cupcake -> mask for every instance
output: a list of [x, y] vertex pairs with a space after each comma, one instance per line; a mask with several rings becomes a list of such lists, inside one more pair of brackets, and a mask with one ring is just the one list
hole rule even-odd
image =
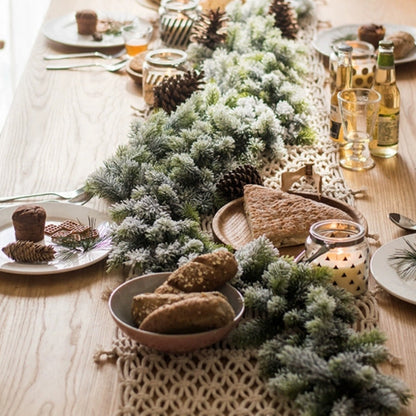
[[92, 10], [82, 10], [76, 12], [76, 21], [77, 25], [78, 33], [82, 35], [93, 35], [96, 31], [97, 24], [98, 18], [96, 12]]
[[377, 50], [379, 41], [383, 39], [385, 35], [385, 28], [381, 25], [377, 25], [372, 23], [372, 24], [363, 25], [359, 27], [358, 32], [358, 36], [359, 40], [367, 42], [373, 45]]
[[20, 240], [36, 242], [43, 240], [44, 236], [44, 230], [46, 218], [46, 212], [43, 207], [36, 205], [22, 205], [17, 208], [12, 215], [12, 219], [16, 240]]

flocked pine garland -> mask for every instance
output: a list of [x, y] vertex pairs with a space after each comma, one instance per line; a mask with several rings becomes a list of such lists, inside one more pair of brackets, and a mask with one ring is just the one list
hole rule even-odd
[[[212, 51], [193, 44], [188, 51], [194, 66], [205, 71], [208, 83], [204, 90], [195, 94], [169, 116], [163, 111], [154, 112], [146, 121], [138, 120], [133, 123], [128, 144], [119, 148], [116, 154], [88, 179], [88, 188], [112, 203], [111, 214], [117, 225], [113, 234], [113, 245], [108, 264], [110, 268], [124, 265], [137, 274], [149, 271], [172, 270], [189, 258], [214, 249], [214, 244], [200, 231], [199, 216], [211, 213], [216, 206], [215, 183], [222, 174], [243, 163], [259, 165], [266, 150], [275, 160], [283, 155], [287, 144], [301, 145], [311, 143], [314, 135], [307, 125], [308, 103], [304, 96], [302, 77], [306, 70], [303, 61], [303, 46], [297, 42], [282, 39], [267, 13], [269, 1], [249, 0], [243, 4], [237, 0], [228, 7], [229, 22], [226, 46]], [[235, 334], [234, 343], [258, 346], [260, 367], [273, 393], [286, 396], [295, 402], [303, 416], [379, 416], [396, 414], [402, 404], [407, 404], [410, 394], [401, 381], [377, 372], [377, 365], [385, 361], [388, 355], [382, 334], [376, 331], [357, 334], [349, 327], [355, 318], [350, 295], [329, 285], [327, 271], [294, 264], [290, 259], [278, 258], [276, 251], [266, 239], [259, 239], [236, 253], [242, 271], [235, 283], [244, 293], [247, 308], [256, 312], [260, 317], [243, 325]], [[293, 0], [306, 15], [310, 10], [308, 0]]]
[[113, 247], [108, 260], [109, 267], [128, 266], [134, 274], [152, 271], [172, 270], [191, 257], [212, 250], [213, 245], [202, 233], [199, 226], [199, 216], [213, 213], [219, 202], [215, 193], [215, 184], [222, 174], [243, 163], [260, 166], [264, 152], [276, 160], [282, 157], [288, 144], [311, 144], [315, 134], [306, 123], [310, 106], [304, 94], [305, 88], [302, 77], [306, 70], [304, 48], [300, 43], [282, 38], [279, 29], [273, 28], [273, 20], [267, 13], [270, 2], [249, 0], [243, 4], [238, 1], [229, 5], [229, 23], [225, 48], [216, 48], [215, 54], [200, 61], [189, 48], [189, 56], [194, 65], [207, 71], [207, 86], [201, 91], [196, 93], [169, 115], [162, 110], [155, 111], [147, 120], [136, 120], [132, 125], [129, 143], [119, 148], [114, 156], [105, 162], [103, 167], [91, 175], [87, 182], [89, 190], [113, 203], [111, 214], [118, 225], [113, 234]]
[[247, 309], [256, 317], [243, 323], [233, 332], [232, 343], [240, 347], [257, 347], [260, 371], [266, 380], [272, 393], [285, 396], [293, 401], [303, 416], [377, 416], [397, 414], [403, 405], [407, 405], [412, 395], [402, 381], [378, 372], [377, 366], [388, 361], [389, 354], [384, 344], [385, 336], [377, 329], [357, 333], [350, 325], [357, 319], [353, 296], [330, 283], [332, 273], [329, 269], [294, 263], [293, 259], [280, 257], [270, 241], [261, 236], [235, 253], [239, 266], [239, 274], [233, 283], [242, 291]]

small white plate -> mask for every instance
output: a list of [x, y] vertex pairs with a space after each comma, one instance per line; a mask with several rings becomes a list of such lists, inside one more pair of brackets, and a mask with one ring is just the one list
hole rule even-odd
[[[331, 47], [334, 43], [345, 40], [358, 40], [358, 30], [361, 25], [359, 24], [350, 24], [335, 27], [327, 30], [324, 30], [318, 33], [313, 43], [315, 49], [324, 55], [329, 57], [332, 51]], [[399, 31], [404, 31], [410, 33], [416, 40], [416, 27], [393, 24], [385, 24], [384, 26], [386, 30], [386, 36]], [[395, 63], [398, 64], [415, 61], [416, 59], [416, 46], [405, 58], [395, 60]]]
[[[110, 242], [106, 241], [102, 246], [98, 246], [83, 253], [77, 254], [63, 260], [59, 258], [47, 263], [32, 264], [16, 262], [7, 257], [1, 249], [10, 243], [16, 241], [11, 218], [13, 213], [17, 205], [0, 209], [0, 271], [15, 274], [38, 275], [44, 275], [55, 274], [80, 269], [93, 264], [105, 258], [108, 254], [110, 250]], [[82, 206], [59, 202], [35, 203], [43, 207], [47, 212], [46, 224], [55, 223], [59, 223], [69, 219], [75, 220], [87, 225], [90, 217], [96, 220], [95, 226], [99, 231], [100, 235], [109, 231], [109, 221], [107, 216], [95, 210]], [[45, 235], [45, 245], [51, 244], [51, 238]]]
[[401, 237], [391, 241], [378, 249], [371, 258], [370, 269], [373, 276], [379, 285], [388, 292], [396, 297], [409, 303], [416, 304], [416, 275], [414, 280], [405, 280], [401, 279], [389, 259], [397, 250], [408, 248], [405, 239], [414, 245], [416, 242], [416, 234], [412, 234]]
[[[76, 12], [53, 19], [45, 23], [42, 29], [45, 36], [52, 41], [65, 45], [84, 48], [105, 48], [123, 46], [124, 42], [123, 37], [119, 34], [103, 34], [103, 39], [100, 41], [96, 41], [89, 35], [82, 35], [78, 34], [77, 24], [75, 17]], [[123, 14], [105, 13], [97, 12], [99, 19], [110, 18], [118, 21], [125, 22], [133, 21], [134, 19], [144, 26], [148, 25], [151, 26], [149, 22], [130, 15]]]

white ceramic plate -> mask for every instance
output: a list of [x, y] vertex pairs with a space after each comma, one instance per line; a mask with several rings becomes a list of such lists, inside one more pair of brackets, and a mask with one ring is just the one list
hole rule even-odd
[[[0, 249], [0, 271], [15, 274], [38, 275], [44, 275], [55, 274], [80, 269], [93, 264], [103, 259], [108, 255], [110, 248], [110, 242], [106, 241], [102, 246], [98, 246], [86, 252], [74, 255], [67, 259], [56, 259], [48, 263], [32, 264], [15, 262], [8, 257]], [[47, 215], [46, 224], [55, 223], [59, 223], [69, 219], [75, 220], [87, 225], [89, 218], [94, 218], [96, 221], [95, 225], [101, 236], [109, 229], [108, 217], [104, 214], [92, 209], [82, 206], [59, 202], [46, 202], [44, 203], [35, 203], [45, 208]], [[0, 209], [0, 248], [15, 241], [15, 235], [11, 217], [17, 205]], [[45, 244], [51, 244], [50, 237], [45, 235]]]
[[383, 287], [386, 291], [400, 299], [413, 304], [416, 304], [416, 275], [414, 280], [402, 280], [399, 276], [389, 260], [389, 257], [397, 251], [408, 247], [404, 239], [415, 245], [416, 241], [416, 234], [413, 234], [398, 238], [384, 245], [377, 250], [372, 257], [370, 264], [370, 269], [373, 276], [379, 285]]
[[[116, 35], [112, 34], [103, 34], [103, 39], [100, 41], [94, 41], [91, 35], [82, 35], [78, 34], [77, 26], [75, 16], [76, 12], [53, 19], [45, 23], [42, 29], [45, 36], [51, 40], [64, 45], [86, 48], [105, 48], [123, 46], [124, 42], [121, 34]], [[148, 25], [151, 26], [150, 23], [127, 14], [104, 13], [98, 12], [98, 19], [109, 18], [123, 22], [133, 21], [135, 19], [144, 26]]]
[[[318, 33], [313, 43], [316, 50], [317, 50], [322, 54], [329, 57], [332, 51], [331, 45], [342, 40], [358, 40], [358, 28], [362, 25], [358, 24], [350, 24], [335, 27]], [[395, 32], [402, 31], [409, 32], [416, 40], [416, 27], [410, 26], [391, 24], [386, 24], [382, 25], [386, 28], [386, 36]], [[395, 60], [395, 63], [398, 64], [415, 61], [416, 59], [416, 46], [405, 58]]]

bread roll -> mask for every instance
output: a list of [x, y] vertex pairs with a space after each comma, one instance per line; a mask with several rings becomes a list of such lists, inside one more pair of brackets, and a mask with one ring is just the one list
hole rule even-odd
[[159, 307], [148, 315], [139, 326], [140, 329], [146, 331], [167, 334], [175, 334], [196, 333], [223, 327], [233, 321], [235, 314], [233, 309], [224, 296], [218, 293], [198, 293], [182, 300]]
[[195, 296], [195, 294], [163, 294], [149, 293], [145, 293], [134, 296], [132, 306], [132, 316], [134, 321], [137, 326], [140, 326], [141, 322], [152, 312], [161, 306], [174, 303], [184, 299], [191, 296]]
[[304, 243], [309, 233], [310, 226], [315, 222], [327, 219], [344, 219], [351, 220], [350, 216], [340, 209], [296, 195], [287, 193], [282, 191], [257, 185], [245, 185], [244, 190], [244, 207], [253, 239], [257, 238], [264, 235], [277, 247], [293, 246]]
[[[238, 266], [233, 254], [223, 248], [212, 253], [201, 255], [191, 261], [180, 267], [170, 275], [165, 284], [173, 288], [172, 291], [177, 290], [185, 292], [204, 292], [216, 290], [222, 286], [237, 274]], [[167, 293], [166, 287], [162, 287], [154, 292], [158, 293]]]
[[415, 40], [411, 34], [403, 31], [399, 31], [389, 35], [386, 39], [392, 41], [394, 45], [394, 51], [393, 51], [395, 59], [401, 59], [407, 56], [410, 52], [415, 46]]

